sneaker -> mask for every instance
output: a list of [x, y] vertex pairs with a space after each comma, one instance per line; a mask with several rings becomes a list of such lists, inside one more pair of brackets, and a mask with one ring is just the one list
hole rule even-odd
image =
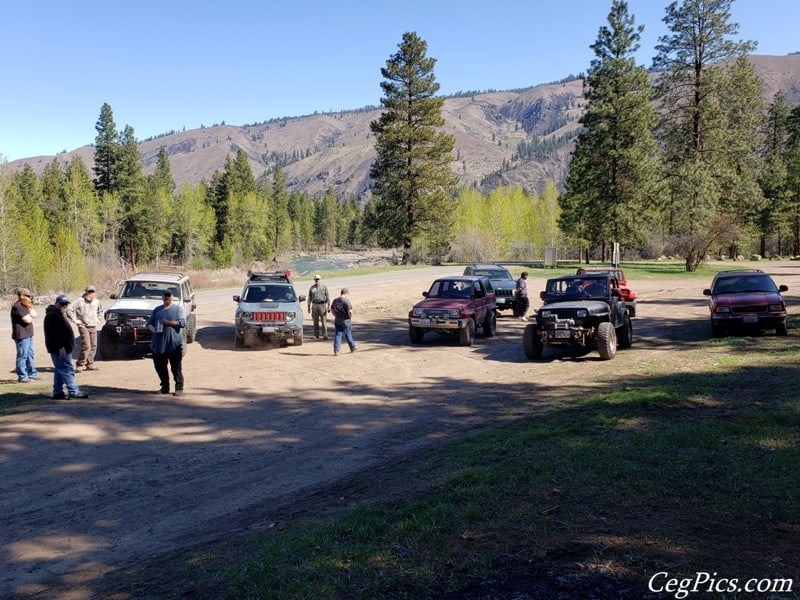
[[91, 370], [95, 371], [96, 370], [100, 370], [98, 369], [100, 368], [93, 364], [90, 364], [86, 366], [86, 370]]
[[39, 380], [39, 376], [37, 375], [33, 375], [28, 377], [28, 379], [32, 381], [36, 381]]
[[339, 352], [334, 352], [334, 356], [339, 356]]
[[86, 367], [80, 366], [75, 366], [74, 370], [76, 374], [77, 373], [82, 372], [87, 369], [84, 368]]
[[356, 351], [356, 347], [352, 347], [351, 349], [350, 347], [350, 352], [353, 353]]
[[30, 378], [26, 377], [18, 380], [18, 383], [28, 383], [32, 381]]
[[65, 399], [68, 397], [62, 392], [60, 392], [52, 395], [52, 399]]
[[176, 390], [174, 393], [175, 396], [180, 396], [184, 395], [184, 391], [181, 389], [176, 389]]
[[87, 398], [89, 397], [88, 393], [81, 391], [77, 392], [79, 393], [73, 394], [69, 394], [68, 398], [70, 399], [75, 398]]
[[160, 388], [159, 393], [162, 394], [169, 394], [170, 392], [169, 388]]

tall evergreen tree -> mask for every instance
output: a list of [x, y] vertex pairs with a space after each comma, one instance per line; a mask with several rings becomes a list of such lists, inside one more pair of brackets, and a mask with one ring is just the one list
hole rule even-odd
[[286, 189], [285, 177], [281, 167], [277, 166], [273, 173], [271, 196], [270, 197], [272, 228], [273, 258], [279, 256], [282, 252], [291, 247], [291, 226], [288, 208], [288, 193]]
[[148, 181], [152, 190], [162, 189], [171, 194], [175, 191], [175, 183], [171, 171], [171, 167], [168, 155], [165, 147], [161, 146], [158, 153], [154, 172], [148, 177]]
[[450, 169], [454, 138], [438, 129], [445, 123], [440, 112], [445, 99], [434, 97], [439, 88], [433, 72], [436, 60], [426, 56], [427, 44], [414, 33], [406, 32], [399, 46], [399, 51], [390, 57], [381, 73], [384, 78], [380, 85], [384, 93], [381, 103], [384, 110], [379, 119], [370, 123], [371, 130], [376, 136], [377, 158], [372, 167], [371, 174], [375, 181], [376, 206], [383, 245], [403, 245], [403, 263], [409, 262], [412, 241], [419, 235], [427, 238], [430, 253], [440, 258], [449, 243], [453, 223], [455, 203], [454, 190], [458, 179]]
[[608, 19], [608, 26], [601, 26], [597, 40], [591, 47], [596, 55], [587, 73], [585, 94], [588, 104], [581, 121], [584, 129], [578, 137], [567, 180], [563, 203], [562, 228], [573, 236], [586, 238], [595, 243], [606, 241], [630, 245], [642, 242], [650, 203], [654, 195], [656, 143], [652, 133], [657, 121], [657, 114], [652, 104], [649, 78], [645, 68], [636, 64], [633, 54], [639, 49], [640, 35], [644, 28], [635, 24], [625, 0], [614, 0]]
[[747, 123], [752, 123], [751, 102], [737, 100], [738, 93], [751, 94], [752, 86], [746, 81], [740, 88], [730, 72], [742, 65], [735, 60], [755, 49], [755, 42], [731, 40], [738, 32], [739, 25], [730, 21], [730, 6], [734, 0], [684, 0], [681, 4], [674, 2], [667, 7], [664, 21], [671, 32], [659, 38], [653, 65], [662, 72], [656, 89], [662, 115], [658, 133], [664, 148], [664, 175], [669, 187], [669, 200], [663, 208], [664, 227], [677, 239], [677, 248], [684, 254], [687, 270], [695, 270], [713, 245], [723, 243], [722, 234], [733, 235], [735, 227], [717, 227], [720, 222], [731, 224], [733, 219], [721, 218], [721, 201], [730, 193], [739, 198], [753, 189], [751, 168], [737, 174], [736, 165], [747, 166], [749, 158], [742, 155], [742, 130], [731, 118], [734, 112]]
[[146, 262], [157, 255], [158, 249], [154, 237], [156, 226], [156, 214], [152, 203], [147, 201], [146, 179], [143, 174], [141, 158], [132, 126], [126, 126], [121, 137], [116, 177], [122, 212], [122, 222], [118, 238], [121, 256], [125, 257], [134, 269], [139, 262]]
[[97, 134], [95, 140], [95, 151], [94, 155], [95, 163], [93, 168], [95, 175], [94, 184], [97, 193], [117, 191], [117, 168], [120, 150], [119, 136], [113, 116], [113, 111], [108, 103], [104, 103], [101, 108], [101, 112], [95, 127]]

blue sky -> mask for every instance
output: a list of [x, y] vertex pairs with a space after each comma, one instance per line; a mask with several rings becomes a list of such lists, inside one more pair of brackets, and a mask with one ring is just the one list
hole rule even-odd
[[[172, 130], [191, 129], [223, 122], [233, 125], [260, 122], [271, 118], [350, 109], [380, 104], [380, 69], [395, 52], [404, 32], [413, 30], [428, 43], [428, 55], [437, 60], [435, 74], [443, 95], [467, 90], [510, 89], [550, 82], [585, 71], [594, 55], [589, 48], [610, 11], [611, 0], [507, 0], [499, 3], [480, 0], [405, 0], [395, 3], [372, 0], [297, 0], [286, 2], [231, 0], [154, 0], [100, 2], [84, 0], [20, 0], [3, 4], [0, 37], [2, 91], [0, 95], [0, 154], [8, 160], [53, 154], [93, 143], [101, 104], [110, 103], [118, 129], [130, 124], [139, 140]], [[796, 0], [734, 0], [731, 19], [740, 24], [740, 38], [758, 41], [758, 54], [779, 55], [800, 51], [800, 2]], [[645, 28], [638, 60], [649, 67], [658, 37], [666, 33], [662, 20], [667, 0], [628, 0], [630, 11]]]

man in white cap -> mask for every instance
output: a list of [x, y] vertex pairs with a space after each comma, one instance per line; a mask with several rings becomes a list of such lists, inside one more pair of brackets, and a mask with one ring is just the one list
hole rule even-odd
[[328, 340], [326, 319], [330, 304], [330, 299], [327, 287], [321, 283], [321, 278], [319, 274], [314, 275], [314, 284], [310, 287], [308, 295], [308, 312], [312, 315], [315, 339], [319, 339], [321, 330], [323, 339]]
[[81, 349], [76, 365], [75, 371], [80, 372], [84, 370], [97, 370], [94, 360], [97, 350], [97, 329], [102, 321], [102, 305], [96, 297], [96, 290], [94, 286], [87, 286], [83, 295], [71, 304], [67, 312], [67, 317], [76, 324], [81, 342]]
[[[80, 391], [76, 382], [72, 361], [72, 354], [74, 339], [73, 329], [68, 320], [66, 314], [70, 301], [66, 295], [61, 294], [56, 299], [53, 305], [47, 307], [44, 320], [44, 331], [46, 348], [51, 357], [54, 367], [53, 399], [76, 398], [87, 398], [88, 394]], [[63, 391], [66, 386], [66, 395]]]

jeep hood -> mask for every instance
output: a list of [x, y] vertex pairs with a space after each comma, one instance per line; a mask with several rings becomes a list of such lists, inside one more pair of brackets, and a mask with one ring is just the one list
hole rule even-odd
[[610, 308], [608, 303], [601, 301], [583, 300], [585, 301], [573, 301], [555, 302], [543, 305], [538, 311], [549, 310], [557, 313], [560, 311], [567, 311], [571, 313], [580, 309], [587, 310], [589, 314], [593, 315], [605, 313], [609, 312]]

